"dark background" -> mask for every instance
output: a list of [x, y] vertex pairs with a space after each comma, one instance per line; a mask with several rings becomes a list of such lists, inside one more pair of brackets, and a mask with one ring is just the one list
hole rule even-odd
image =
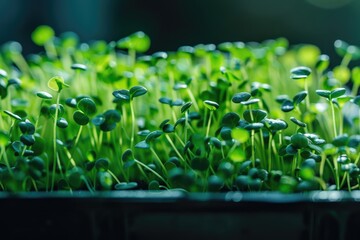
[[331, 55], [334, 53], [333, 42], [337, 39], [341, 39], [357, 46], [360, 42], [360, 1], [354, 0], [208, 0], [73, 0], [0, 0], [0, 44], [13, 40], [20, 42], [23, 46], [25, 54], [40, 51], [31, 41], [30, 34], [39, 24], [46, 24], [52, 26], [58, 34], [67, 31], [73, 31], [77, 33], [82, 41], [101, 39], [109, 41], [119, 39], [140, 29], [150, 35], [152, 41], [151, 52], [162, 50], [174, 50], [183, 45], [194, 45], [200, 43], [218, 43], [226, 41], [261, 41], [272, 38], [285, 37], [293, 44], [302, 43], [310, 43], [318, 45], [322, 51]]

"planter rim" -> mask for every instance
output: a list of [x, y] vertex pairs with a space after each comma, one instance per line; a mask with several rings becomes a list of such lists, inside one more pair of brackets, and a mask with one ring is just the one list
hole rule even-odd
[[17, 199], [31, 200], [42, 199], [91, 199], [98, 200], [105, 199], [118, 201], [147, 202], [231, 202], [235, 203], [240, 202], [286, 203], [317, 202], [360, 202], [360, 191], [354, 191], [350, 192], [344, 191], [316, 191], [304, 193], [296, 193], [286, 194], [278, 192], [242, 192], [234, 191], [223, 193], [188, 193], [184, 191], [178, 190], [162, 191], [135, 190], [131, 191], [118, 191], [98, 192], [94, 193], [79, 191], [71, 193], [67, 192], [44, 192], [12, 193], [0, 192], [0, 200]]

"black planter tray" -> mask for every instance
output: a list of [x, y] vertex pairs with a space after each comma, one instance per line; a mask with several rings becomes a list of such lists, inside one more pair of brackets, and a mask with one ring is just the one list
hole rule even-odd
[[16, 194], [0, 193], [0, 228], [3, 235], [8, 239], [124, 239], [128, 240], [143, 239], [186, 239], [297, 239], [301, 240], [310, 239], [358, 239], [358, 224], [360, 217], [360, 192], [314, 192], [303, 194], [284, 194], [273, 192], [249, 193], [234, 192], [222, 193], [187, 193], [180, 191], [153, 192], [141, 191], [116, 191], [92, 194], [84, 192], [66, 193], [24, 193]]

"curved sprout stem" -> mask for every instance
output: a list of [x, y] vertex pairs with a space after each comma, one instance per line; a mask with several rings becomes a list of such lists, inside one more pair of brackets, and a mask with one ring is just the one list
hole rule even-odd
[[119, 185], [120, 183], [120, 181], [112, 171], [108, 169], [107, 171], [115, 180]]
[[135, 159], [133, 160], [142, 167], [146, 168], [147, 170], [151, 172], [156, 176], [162, 181], [166, 184], [167, 188], [171, 188], [168, 182], [160, 175], [155, 171], [146, 165], [139, 161]]
[[213, 117], [213, 111], [210, 111], [210, 114], [207, 127], [206, 134], [206, 139], [209, 135], [210, 129], [212, 117]]
[[177, 149], [174, 143], [170, 137], [166, 134], [165, 135], [165, 136], [169, 143], [172, 147], [175, 152], [178, 156], [184, 163], [186, 166], [190, 168], [190, 167], [186, 161]]
[[162, 169], [165, 175], [166, 173], [167, 175], [167, 171], [165, 167], [160, 158], [156, 152], [153, 148], [154, 147], [150, 147], [151, 152], [154, 154], [155, 158]]

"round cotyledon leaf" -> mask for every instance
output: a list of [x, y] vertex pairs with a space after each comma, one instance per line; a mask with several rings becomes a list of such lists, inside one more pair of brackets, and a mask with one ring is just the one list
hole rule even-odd
[[291, 79], [296, 80], [300, 79], [304, 79], [308, 77], [311, 73], [311, 69], [307, 67], [301, 66], [300, 67], [296, 67], [292, 69], [291, 68], [290, 74], [291, 72]]
[[83, 64], [77, 63], [71, 65], [71, 69], [75, 70], [79, 70], [83, 71], [87, 70], [87, 66]]
[[281, 108], [281, 110], [284, 112], [288, 112], [292, 111], [295, 107], [292, 101], [288, 100], [286, 100], [282, 103]]
[[184, 104], [181, 108], [181, 113], [184, 113], [185, 112], [191, 107], [192, 103], [193, 102], [188, 102]]
[[346, 89], [344, 88], [338, 88], [334, 89], [332, 92], [331, 90], [330, 97], [332, 99], [337, 98], [345, 94], [346, 93]]
[[257, 109], [253, 110], [248, 110], [244, 111], [243, 116], [246, 121], [250, 123], [251, 122], [260, 122], [267, 116], [267, 112], [263, 110]]
[[20, 116], [7, 110], [4, 110], [4, 113], [16, 120], [20, 120], [21, 122], [22, 118]]
[[66, 119], [61, 117], [61, 118], [58, 119], [56, 125], [60, 128], [64, 128], [68, 127], [68, 123]]
[[59, 92], [65, 87], [69, 87], [69, 85], [65, 83], [64, 79], [60, 76], [55, 76], [51, 78], [50, 79], [48, 82], [48, 87], [52, 90], [58, 92]]
[[207, 100], [206, 101], [205, 99], [204, 104], [210, 111], [214, 111], [218, 109], [219, 108], [219, 104], [213, 101]]
[[235, 149], [229, 154], [230, 159], [234, 162], [242, 162], [246, 160], [246, 154], [243, 150], [243, 149], [239, 147]]
[[44, 91], [39, 91], [41, 92], [37, 92], [36, 95], [40, 98], [46, 100], [50, 100], [54, 97], [49, 93]]
[[117, 90], [113, 92], [113, 96], [118, 99], [126, 100], [130, 100], [130, 95], [129, 90], [123, 89], [121, 90]]
[[78, 110], [74, 112], [73, 117], [74, 121], [78, 124], [80, 125], [84, 125], [88, 124], [90, 120], [88, 116], [83, 113], [82, 111]]
[[251, 95], [250, 93], [246, 92], [239, 92], [241, 93], [236, 93], [232, 98], [232, 102], [236, 103], [240, 103], [246, 101], [248, 101], [250, 99]]
[[291, 136], [291, 143], [294, 147], [299, 148], [304, 148], [308, 146], [309, 144], [309, 140], [305, 135], [298, 133], [297, 133]]
[[342, 84], [346, 84], [349, 80], [351, 76], [351, 73], [349, 69], [345, 66], [337, 66], [333, 68], [333, 74], [335, 78], [336, 79], [342, 83]]
[[90, 98], [87, 97], [83, 98], [77, 103], [77, 105], [78, 109], [82, 111], [85, 115], [90, 116], [94, 115], [96, 112], [96, 105], [94, 101]]
[[327, 90], [316, 90], [316, 94], [322, 97], [329, 99], [330, 97], [331, 91]]
[[31, 37], [34, 43], [39, 46], [43, 46], [44, 45], [51, 40], [52, 40], [55, 34], [54, 30], [50, 27], [46, 25], [40, 25], [33, 31]]
[[117, 46], [118, 48], [129, 49], [135, 50], [137, 52], [141, 52], [141, 53], [145, 52], [149, 49], [151, 42], [149, 36], [147, 36], [144, 32], [140, 31], [139, 31], [137, 32], [136, 32], [127, 37], [121, 39], [117, 42]]
[[296, 105], [300, 104], [307, 96], [308, 95], [307, 91], [302, 91], [298, 93], [294, 96], [293, 100], [293, 104]]
[[132, 99], [135, 97], [136, 97], [146, 94], [148, 92], [146, 88], [142, 86], [135, 86], [131, 88], [130, 88], [129, 92], [131, 100]]
[[232, 112], [227, 112], [229, 113], [226, 113], [223, 117], [221, 121], [221, 125], [224, 126], [230, 127], [231, 128], [236, 126], [240, 120], [240, 116], [236, 113]]
[[247, 142], [250, 136], [248, 131], [244, 129], [240, 128], [235, 128], [231, 130], [231, 134], [232, 138], [239, 142], [239, 143], [243, 143]]

